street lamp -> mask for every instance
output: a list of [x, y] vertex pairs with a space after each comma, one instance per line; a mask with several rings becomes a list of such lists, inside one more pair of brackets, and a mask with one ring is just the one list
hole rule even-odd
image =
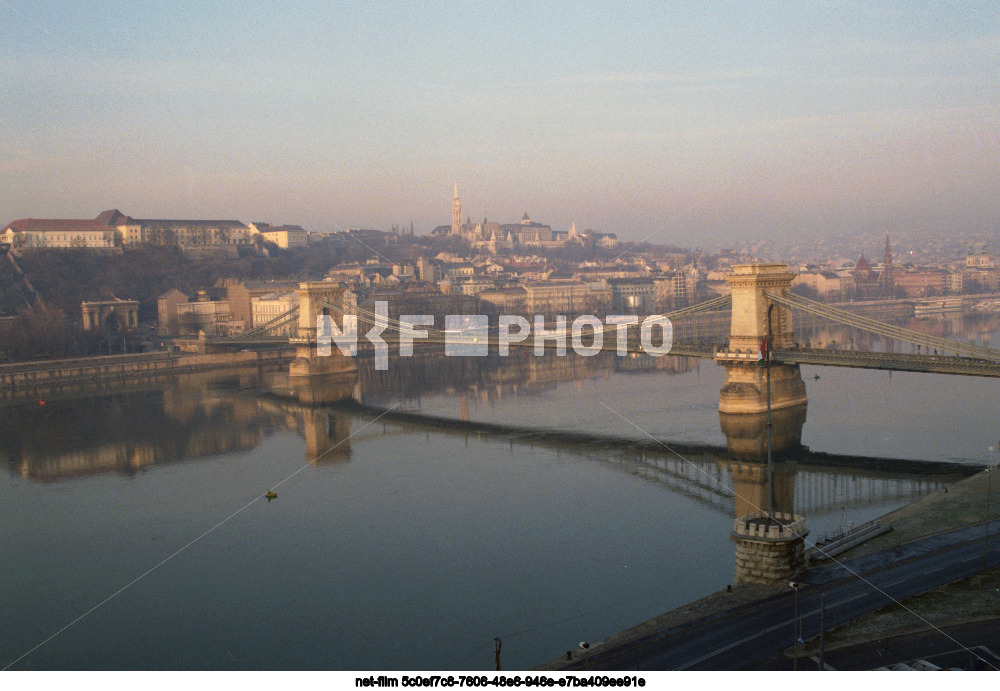
[[578, 645], [580, 649], [584, 650], [585, 654], [585, 669], [589, 669], [589, 643], [581, 641]]
[[793, 589], [794, 607], [793, 630], [793, 671], [797, 671], [798, 648], [799, 634], [799, 624], [797, 600], [797, 593], [801, 583], [792, 580], [788, 585]]
[[984, 543], [983, 568], [984, 574], [987, 568], [988, 544], [990, 519], [991, 480], [992, 478], [991, 470], [992, 469], [988, 468], [984, 471], [987, 475], [986, 515]]

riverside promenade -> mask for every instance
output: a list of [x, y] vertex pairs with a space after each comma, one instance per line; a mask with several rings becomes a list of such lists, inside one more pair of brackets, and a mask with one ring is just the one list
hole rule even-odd
[[128, 382], [148, 381], [175, 375], [235, 367], [255, 367], [287, 365], [295, 354], [290, 349], [265, 351], [252, 351], [203, 355], [191, 355], [157, 351], [148, 353], [29, 362], [0, 365], [0, 398], [14, 398], [70, 388], [104, 384], [113, 385]]

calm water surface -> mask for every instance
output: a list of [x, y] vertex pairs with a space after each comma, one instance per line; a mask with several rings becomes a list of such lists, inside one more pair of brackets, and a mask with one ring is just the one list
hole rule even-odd
[[[413, 365], [413, 373], [361, 373], [358, 396], [364, 404], [467, 420], [681, 444], [688, 464], [666, 450], [659, 456], [624, 443], [596, 446], [407, 423], [354, 408], [313, 408], [266, 393], [266, 382], [250, 372], [188, 377], [145, 391], [5, 404], [0, 453], [4, 558], [0, 562], [0, 663], [19, 669], [285, 669], [490, 669], [495, 638], [502, 637], [505, 668], [526, 668], [724, 587], [733, 580], [733, 547], [728, 537], [735, 513], [731, 469], [716, 407], [723, 371], [712, 363], [678, 362], [658, 371], [626, 372], [586, 363], [560, 374], [526, 363], [494, 371], [478, 366], [433, 362]], [[809, 404], [801, 442], [815, 452], [975, 463], [997, 462], [997, 381], [985, 379], [805, 367]], [[803, 461], [786, 472], [797, 510], [805, 512], [814, 535], [882, 514], [956, 478], [832, 468]], [[260, 495], [273, 487], [279, 498], [267, 503]]]

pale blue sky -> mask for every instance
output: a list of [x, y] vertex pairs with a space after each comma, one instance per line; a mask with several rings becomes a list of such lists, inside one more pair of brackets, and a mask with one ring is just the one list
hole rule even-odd
[[318, 230], [414, 223], [420, 234], [450, 220], [452, 182], [458, 182], [466, 213], [508, 222], [525, 212], [562, 230], [570, 224], [692, 246], [730, 236], [738, 239], [847, 231], [904, 232], [911, 227], [990, 232], [1000, 229], [1000, 19], [994, 2], [925, 2], [327, 3], [157, 3], [0, 0], [0, 21], [6, 38], [0, 46], [0, 169], [4, 176], [0, 223], [23, 217], [91, 217], [111, 206], [138, 217], [217, 217], [297, 223]]

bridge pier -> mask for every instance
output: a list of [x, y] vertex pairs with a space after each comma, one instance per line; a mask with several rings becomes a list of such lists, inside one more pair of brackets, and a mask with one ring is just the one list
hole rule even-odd
[[359, 400], [359, 385], [357, 371], [325, 375], [289, 376], [289, 385], [296, 398], [305, 405], [314, 406], [354, 400]]
[[[768, 370], [762, 363], [721, 362], [725, 368], [725, 383], [720, 392], [719, 412], [726, 414], [761, 414], [767, 411], [767, 385]], [[798, 365], [772, 364], [770, 368], [771, 407], [772, 411], [798, 406], [805, 406], [807, 402], [806, 390]]]
[[[725, 383], [720, 392], [720, 421], [731, 453], [740, 458], [761, 458], [767, 455], [767, 410], [771, 410], [771, 450], [786, 451], [799, 448], [807, 401], [805, 387], [798, 365], [767, 364], [766, 352], [790, 347], [794, 342], [791, 313], [788, 309], [770, 301], [764, 291], [789, 291], [794, 275], [784, 263], [734, 265], [732, 274], [727, 277], [732, 293], [732, 316], [728, 346], [716, 353], [716, 360], [725, 367]], [[777, 465], [771, 478], [773, 506], [769, 506], [767, 465], [743, 463], [732, 467], [737, 516], [732, 534], [736, 547], [735, 582], [774, 583], [795, 576], [804, 566], [804, 538], [807, 533], [805, 518], [793, 513], [794, 473], [787, 464]]]
[[[781, 291], [789, 289], [796, 274], [787, 271], [787, 264], [769, 263], [734, 265], [732, 274], [727, 277], [732, 293], [732, 313], [730, 334], [727, 347], [716, 354], [716, 360], [725, 367], [725, 384], [720, 392], [719, 412], [729, 414], [757, 414], [766, 412], [768, 405], [768, 369], [762, 356], [762, 349], [779, 349], [791, 346], [794, 342], [791, 312], [786, 308], [770, 301], [764, 294], [765, 290]], [[772, 364], [770, 368], [771, 409], [776, 410], [805, 404], [807, 400], [805, 388], [798, 365]], [[765, 344], [770, 331], [771, 341]]]
[[349, 290], [337, 283], [326, 281], [300, 283], [297, 292], [299, 296], [299, 320], [296, 338], [290, 339], [290, 343], [296, 347], [296, 358], [290, 365], [289, 374], [292, 378], [342, 374], [357, 371], [355, 358], [341, 354], [339, 348], [334, 344], [330, 355], [322, 355], [317, 352], [317, 316], [329, 315], [338, 327], [343, 330], [343, 313], [325, 306], [324, 302], [336, 305], [342, 305], [345, 312], [356, 313], [356, 296]]
[[316, 345], [296, 343], [296, 356], [289, 367], [289, 374], [292, 378], [336, 375], [353, 373], [357, 371], [357, 366], [354, 357], [346, 356], [339, 353], [335, 346], [331, 355], [318, 355]]

